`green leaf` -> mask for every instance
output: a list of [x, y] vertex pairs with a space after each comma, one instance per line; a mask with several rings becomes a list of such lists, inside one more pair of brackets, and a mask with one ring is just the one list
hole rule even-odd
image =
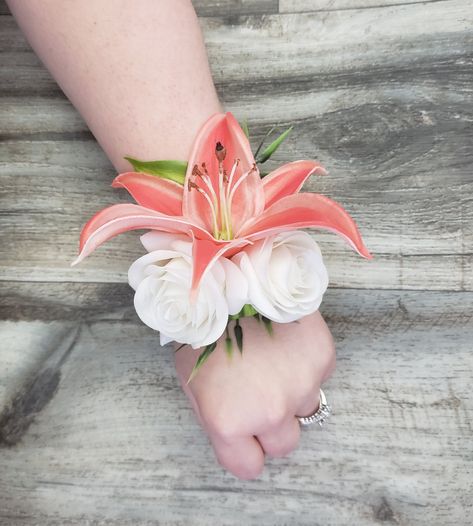
[[256, 150], [254, 155], [255, 159], [256, 159], [265, 141], [271, 134], [275, 129], [275, 127], [272, 127], [265, 135], [258, 146]]
[[227, 354], [228, 358], [232, 358], [233, 349], [233, 345], [232, 340], [228, 335], [225, 340], [225, 350]]
[[244, 317], [249, 317], [253, 316], [258, 313], [257, 312], [255, 308], [251, 305], [246, 303], [243, 307], [237, 314], [231, 315], [229, 317], [230, 320], [237, 320]]
[[229, 322], [227, 322], [227, 325], [225, 330], [226, 334], [225, 345], [225, 350], [229, 359], [233, 358], [232, 357], [233, 349], [233, 345], [232, 340], [230, 336], [229, 329]]
[[269, 335], [272, 336], [273, 334], [273, 330], [272, 321], [264, 316], [262, 316], [262, 320]]
[[234, 332], [238, 348], [240, 352], [241, 355], [243, 351], [243, 331], [238, 319], [236, 322], [234, 329]]
[[241, 127], [247, 138], [248, 140], [249, 138], [249, 132], [247, 120], [246, 119], [242, 122]]
[[258, 313], [254, 307], [250, 304], [245, 304], [242, 309], [242, 317], [248, 317], [253, 316]]
[[282, 143], [287, 137], [293, 128], [293, 126], [291, 126], [281, 134], [269, 145], [264, 149], [260, 156], [257, 160], [258, 163], [263, 163], [267, 161], [274, 153], [279, 147]]
[[187, 168], [187, 162], [175, 160], [142, 161], [131, 157], [125, 157], [132, 165], [135, 171], [171, 180], [184, 186], [185, 177]]
[[215, 349], [217, 344], [217, 342], [213, 342], [213, 343], [206, 346], [204, 350], [199, 356], [194, 366], [190, 376], [186, 383], [186, 386], [193, 379], [197, 372], [210, 355]]

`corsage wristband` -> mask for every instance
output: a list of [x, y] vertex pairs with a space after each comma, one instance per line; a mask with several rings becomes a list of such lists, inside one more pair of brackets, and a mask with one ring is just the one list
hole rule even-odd
[[145, 324], [160, 332], [161, 345], [174, 341], [202, 349], [188, 382], [216, 347], [217, 341], [225, 333], [225, 349], [231, 356], [234, 340], [241, 353], [243, 349], [243, 333], [239, 318], [253, 315], [271, 332], [271, 322], [284, 323], [291, 322], [318, 310], [328, 283], [328, 276], [319, 247], [309, 234], [298, 229], [309, 227], [325, 229], [340, 234], [362, 257], [371, 258], [354, 221], [339, 204], [320, 194], [299, 192], [305, 181], [313, 174], [324, 175], [326, 170], [316, 161], [292, 161], [265, 175], [258, 166], [267, 161], [289, 133], [290, 128], [263, 150], [264, 139], [253, 156], [246, 125], [243, 130], [230, 112], [211, 116], [200, 130], [194, 142], [188, 163], [177, 161], [142, 161], [127, 157], [135, 171], [119, 174], [111, 185], [116, 188], [125, 188], [138, 204], [118, 204], [103, 209], [90, 219], [82, 230], [78, 257], [72, 264], [77, 264], [108, 239], [125, 231], [139, 229], [150, 230], [140, 238], [147, 253], [130, 266], [128, 273], [129, 284], [135, 289], [134, 303], [137, 314]]

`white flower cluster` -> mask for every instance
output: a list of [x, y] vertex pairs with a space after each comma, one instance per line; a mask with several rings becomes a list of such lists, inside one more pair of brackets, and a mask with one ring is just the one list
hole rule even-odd
[[245, 304], [250, 304], [261, 314], [274, 322], [283, 323], [291, 322], [316, 311], [319, 307], [328, 284], [328, 276], [318, 244], [304, 231], [289, 231], [268, 237], [245, 248], [230, 259], [221, 257], [207, 270], [200, 284], [196, 301], [190, 302], [192, 268], [192, 244], [188, 237], [158, 232], [149, 232], [141, 237], [142, 243], [149, 252], [131, 265], [128, 275], [130, 285], [136, 290], [134, 304], [138, 315], [145, 324], [160, 332], [160, 340], [162, 345], [172, 341], [189, 344], [194, 348], [205, 346], [217, 340], [225, 330], [229, 315], [237, 314]]

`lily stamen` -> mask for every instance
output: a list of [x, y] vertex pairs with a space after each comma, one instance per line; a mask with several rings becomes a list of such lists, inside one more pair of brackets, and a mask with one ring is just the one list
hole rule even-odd
[[216, 208], [212, 202], [212, 201], [206, 191], [199, 186], [193, 181], [189, 180], [188, 183], [188, 190], [194, 189], [198, 191], [207, 201], [211, 210], [213, 227], [213, 234], [216, 239], [218, 235], [218, 227], [217, 212]]
[[224, 239], [231, 239], [231, 220], [228, 213], [226, 194], [224, 187], [224, 182], [226, 183], [227, 178], [223, 164], [223, 162], [226, 156], [226, 150], [224, 146], [221, 142], [217, 142], [216, 145], [215, 152], [218, 162], [218, 172], [219, 194], [219, 201], [221, 228], [224, 235]]
[[243, 181], [251, 174], [257, 170], [256, 162], [255, 164], [254, 162], [252, 168], [243, 174], [241, 176], [235, 184], [231, 190], [228, 200], [228, 209], [231, 213], [233, 197], [234, 197], [236, 191]]
[[238, 166], [240, 162], [240, 159], [236, 158], [231, 170], [228, 182], [227, 191], [227, 198], [230, 192], [232, 182]]
[[[240, 163], [240, 159], [236, 158], [233, 163], [229, 175], [224, 167], [223, 162], [226, 157], [226, 150], [224, 146], [221, 142], [216, 142], [215, 153], [218, 163], [218, 195], [208, 172], [205, 162], [200, 165], [195, 164], [192, 169], [192, 175], [194, 179], [189, 181], [189, 189], [194, 188], [205, 197], [211, 209], [213, 226], [213, 234], [216, 239], [223, 240], [229, 240], [233, 238], [232, 219], [232, 203], [237, 190], [243, 182], [253, 173], [257, 170], [256, 163], [253, 163], [252, 167], [241, 175], [238, 180], [234, 183], [237, 170]], [[200, 187], [196, 181], [200, 181]], [[203, 182], [206, 188], [202, 187]]]
[[192, 172], [192, 175], [199, 177], [203, 181], [204, 181], [207, 187], [208, 192], [209, 192], [214, 204], [215, 209], [219, 208], [218, 207], [218, 200], [207, 170], [205, 163], [202, 163], [202, 167], [204, 171], [204, 174], [200, 171], [197, 165], [194, 165]]

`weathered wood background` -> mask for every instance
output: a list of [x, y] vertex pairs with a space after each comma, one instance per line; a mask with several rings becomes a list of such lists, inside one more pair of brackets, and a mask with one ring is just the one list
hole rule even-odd
[[318, 157], [330, 170], [330, 177], [312, 180], [307, 189], [324, 193], [342, 202], [356, 219], [376, 260], [369, 263], [358, 258], [335, 236], [317, 233], [331, 274], [331, 286], [322, 309], [338, 343], [338, 370], [326, 388], [335, 416], [323, 431], [304, 429], [299, 449], [284, 459], [269, 459], [264, 474], [257, 481], [241, 482], [218, 466], [175, 376], [170, 348], [159, 349], [156, 334], [138, 322], [131, 306], [132, 293], [124, 280], [128, 264], [141, 253], [136, 232], [107, 243], [81, 266], [71, 269], [80, 229], [87, 218], [105, 204], [128, 199], [109, 187], [114, 171], [83, 122], [27, 45], [5, 5], [0, 0], [0, 290], [0, 525], [20, 524], [351, 525], [379, 524], [470, 525], [473, 508], [473, 168], [473, 3], [469, 0], [201, 0], [196, 2], [221, 99], [240, 118], [247, 118], [255, 143], [272, 123], [296, 125], [291, 138], [277, 154], [274, 164], [289, 159]]

